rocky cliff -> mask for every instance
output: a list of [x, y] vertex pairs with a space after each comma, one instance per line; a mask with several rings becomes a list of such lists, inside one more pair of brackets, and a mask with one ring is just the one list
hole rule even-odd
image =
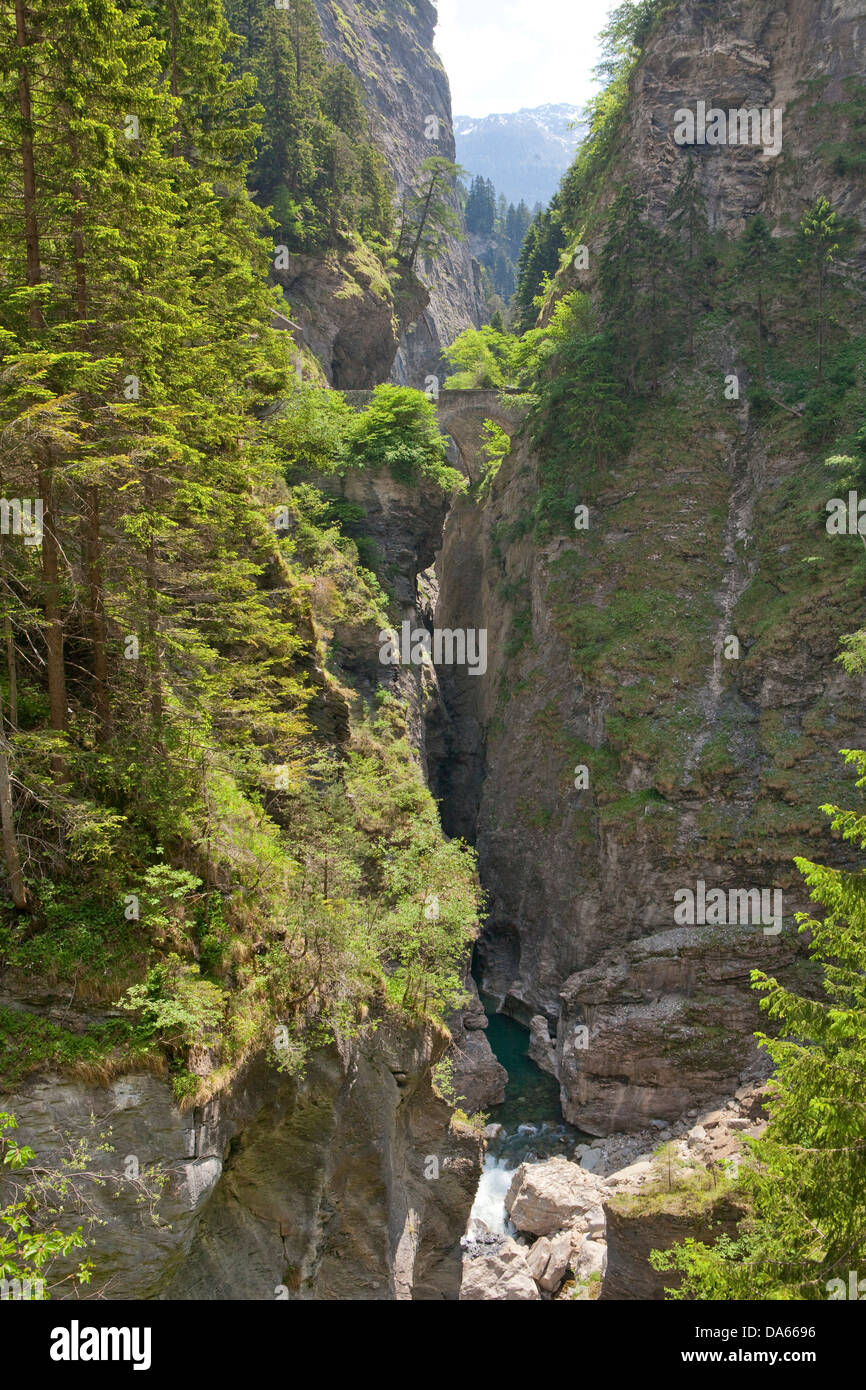
[[[449, 81], [433, 45], [437, 11], [430, 0], [387, 0], [380, 5], [368, 0], [315, 0], [325, 40], [332, 57], [346, 65], [364, 85], [374, 114], [373, 136], [386, 157], [400, 198], [407, 189], [417, 189], [422, 181], [421, 164], [433, 155], [455, 160]], [[484, 304], [479, 271], [465, 242], [450, 236], [434, 262], [417, 267], [421, 280], [429, 289], [430, 301], [411, 321], [408, 312], [391, 374], [396, 382], [422, 388], [428, 374], [441, 374], [441, 351], [465, 328], [482, 322]]]
[[[862, 625], [862, 598], [850, 568], [858, 562], [856, 538], [827, 538], [823, 526], [828, 488], [821, 449], [805, 447], [789, 416], [759, 417], [744, 400], [724, 401], [724, 374], [748, 375], [724, 314], [702, 328], [698, 371], [671, 369], [662, 401], [642, 415], [636, 443], [587, 488], [588, 530], [540, 539], [533, 519], [544, 480], [525, 439], [504, 462], [485, 507], [460, 500], [448, 520], [440, 563], [439, 626], [488, 627], [489, 667], [482, 680], [457, 671], [442, 681], [447, 717], [433, 729], [431, 776], [445, 807], [446, 830], [475, 840], [492, 913], [478, 952], [486, 986], [516, 1018], [552, 1034], [566, 1118], [597, 1135], [677, 1116], [691, 1103], [733, 1087], [756, 1047], [751, 1034], [762, 1020], [748, 982], [751, 969], [800, 974], [793, 914], [807, 904], [792, 856], [845, 861], [818, 808], [827, 801], [850, 799], [851, 781], [837, 754], [866, 740], [863, 682], [846, 677], [836, 663], [839, 636]], [[686, 155], [672, 138], [675, 111], [697, 105], [780, 107], [785, 121], [781, 156], [750, 147], [691, 150], [713, 227], [737, 233], [749, 212], [763, 211], [772, 227], [790, 229], [820, 193], [861, 224], [848, 266], [855, 281], [866, 256], [864, 183], [840, 159], [839, 149], [857, 144], [857, 122], [845, 82], [866, 70], [866, 30], [859, 2], [713, 5], [687, 0], [667, 14], [633, 77], [626, 117], [596, 202], [586, 213], [591, 290], [605, 243], [601, 212], [629, 177], [660, 225]], [[674, 920], [675, 893], [719, 888], [781, 890], [783, 924], [679, 926]], [[725, 638], [738, 638], [738, 656], [726, 658]], [[571, 271], [560, 278], [559, 293], [576, 283]]]
[[[165, 1076], [133, 1071], [101, 1084], [48, 1070], [35, 1074], [1, 1100], [19, 1119], [17, 1139], [34, 1147], [40, 1164], [57, 1169], [74, 1160], [63, 1218], [67, 1226], [83, 1223], [91, 1235], [94, 1275], [86, 1296], [128, 1299], [263, 1300], [286, 1299], [367, 1300], [456, 1299], [460, 1277], [459, 1244], [477, 1184], [480, 1142], [477, 1132], [450, 1120], [450, 1109], [431, 1089], [430, 1069], [447, 1045], [447, 1035], [382, 1018], [353, 1041], [318, 1049], [301, 1078], [280, 1074], [273, 1056], [258, 1055], [225, 1093], [195, 1110], [179, 1110]], [[145, 1190], [159, 1194], [155, 1202], [142, 1198]]]

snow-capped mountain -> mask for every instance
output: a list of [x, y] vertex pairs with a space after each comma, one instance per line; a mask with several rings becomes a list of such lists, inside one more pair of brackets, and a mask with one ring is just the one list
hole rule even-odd
[[574, 122], [579, 122], [580, 108], [561, 103], [477, 118], [455, 115], [454, 124], [458, 161], [471, 177], [479, 175], [492, 181], [498, 194], [504, 193], [509, 202], [518, 203], [522, 197], [531, 209], [538, 201], [545, 205], [555, 192], [561, 177], [571, 162], [585, 131], [581, 125], [570, 128]]

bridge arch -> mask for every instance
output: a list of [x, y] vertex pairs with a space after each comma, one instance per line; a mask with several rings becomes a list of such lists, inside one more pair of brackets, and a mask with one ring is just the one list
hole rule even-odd
[[[512, 437], [522, 418], [522, 412], [516, 401], [511, 405], [507, 396], [494, 389], [440, 389], [435, 403], [441, 432], [454, 440], [465, 473], [471, 482], [477, 481], [481, 474], [480, 452], [484, 441], [483, 422], [491, 418]], [[351, 390], [342, 393], [355, 410], [365, 409], [372, 399], [372, 390]]]
[[512, 437], [520, 422], [521, 413], [516, 404], [512, 405], [495, 389], [441, 389], [436, 403], [440, 429], [454, 440], [469, 481], [476, 482], [482, 473], [480, 454], [484, 440], [483, 423], [490, 418]]

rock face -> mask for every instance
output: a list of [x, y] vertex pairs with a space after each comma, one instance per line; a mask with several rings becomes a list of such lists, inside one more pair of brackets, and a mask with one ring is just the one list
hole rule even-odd
[[[795, 855], [841, 866], [855, 861], [830, 833], [820, 805], [850, 801], [851, 781], [837, 750], [864, 746], [866, 683], [846, 676], [836, 662], [840, 636], [863, 625], [860, 597], [846, 589], [847, 543], [834, 547], [823, 526], [828, 489], [821, 450], [794, 448], [784, 425], [753, 414], [745, 400], [745, 370], [725, 328], [708, 327], [697, 351], [708, 373], [740, 372], [742, 400], [722, 409], [711, 386], [683, 386], [672, 366], [670, 390], [682, 390], [681, 437], [673, 438], [664, 409], [649, 408], [631, 449], [586, 479], [589, 527], [581, 534], [536, 526], [546, 481], [526, 439], [517, 438], [483, 506], [461, 499], [451, 511], [439, 562], [438, 626], [488, 629], [488, 671], [481, 679], [455, 669], [440, 681], [446, 715], [429, 738], [432, 782], [442, 797], [447, 832], [475, 842], [491, 910], [478, 953], [484, 986], [525, 1027], [541, 1016], [557, 1028], [556, 1065], [566, 1117], [593, 1134], [642, 1129], [652, 1117], [663, 1122], [733, 1086], [754, 1057], [753, 1033], [763, 1022], [748, 976], [754, 968], [785, 977], [798, 953], [795, 913], [808, 907], [808, 895], [791, 861]], [[713, 227], [736, 233], [749, 212], [763, 211], [773, 227], [795, 227], [806, 204], [825, 193], [838, 211], [866, 221], [864, 182], [839, 173], [827, 140], [858, 141], [845, 105], [844, 79], [866, 70], [866, 37], [859, 0], [820, 7], [796, 0], [715, 6], [684, 0], [664, 19], [639, 66], [614, 168], [599, 197], [604, 205], [629, 177], [659, 223], [686, 158], [672, 138], [675, 111], [706, 99], [724, 108], [754, 105], [784, 108], [783, 153], [775, 159], [757, 147], [692, 149]], [[725, 925], [686, 925], [674, 916], [679, 893], [779, 891], [782, 923], [760, 917]], [[861, 231], [849, 255], [853, 275], [866, 264], [866, 240]], [[604, 245], [590, 242], [590, 290]], [[723, 657], [725, 638], [738, 637], [739, 659]], [[820, 552], [807, 584], [793, 579]], [[534, 1025], [538, 1056], [546, 1053], [539, 1024]]]
[[557, 1063], [555, 1047], [551, 1038], [547, 1019], [542, 1015], [536, 1015], [530, 1021], [530, 1038], [528, 1050], [528, 1055], [540, 1069], [552, 1075], [557, 1076]]
[[460, 1106], [470, 1114], [502, 1103], [505, 1099], [505, 1091], [508, 1075], [504, 1067], [496, 1060], [486, 1036], [487, 1019], [473, 980], [469, 975], [466, 986], [470, 996], [470, 1005], [448, 1022], [454, 1043], [454, 1091]]
[[[314, 1053], [303, 1081], [283, 1076], [263, 1057], [254, 1062], [229, 1090], [198, 1111], [179, 1113], [166, 1080], [146, 1074], [123, 1076], [104, 1088], [50, 1075], [32, 1081], [2, 1103], [19, 1118], [18, 1140], [33, 1145], [40, 1160], [57, 1163], [82, 1136], [89, 1136], [93, 1166], [108, 1179], [105, 1188], [87, 1184], [86, 1199], [105, 1224], [93, 1228], [98, 1276], [90, 1290], [113, 1298], [399, 1300], [457, 1299], [460, 1278], [459, 1240], [469, 1215], [480, 1171], [480, 1142], [475, 1132], [460, 1124], [448, 1128], [449, 1108], [431, 1090], [428, 1067], [442, 1051], [442, 1035], [409, 1031], [384, 1020], [373, 1034], [347, 1047], [332, 1046]], [[136, 1200], [137, 1189], [119, 1178], [132, 1157], [142, 1172], [156, 1163], [169, 1178], [156, 1226]], [[108, 1129], [113, 1153], [96, 1152], [99, 1134]], [[74, 1206], [68, 1203], [66, 1220], [74, 1221]]]
[[[754, 1001], [742, 988], [751, 970], [766, 968], [766, 941], [748, 930], [683, 927], [629, 942], [621, 951], [606, 953], [594, 967], [571, 976], [563, 986], [556, 1053], [557, 1071], [563, 1086], [565, 1118], [598, 1135], [619, 1128], [640, 1128], [654, 1118], [672, 1120], [684, 1113], [696, 1098], [735, 1090], [744, 1057], [741, 1047], [720, 1046], [728, 1031], [748, 1038], [756, 1023]], [[774, 970], [793, 961], [793, 946], [788, 942], [774, 949]], [[698, 1007], [695, 997], [699, 989], [708, 993], [706, 1003]]]
[[541, 1290], [554, 1293], [561, 1285], [572, 1260], [573, 1247], [571, 1238], [565, 1232], [551, 1238], [541, 1237], [533, 1244], [527, 1257], [527, 1263], [533, 1277]]
[[320, 256], [290, 255], [286, 269], [274, 269], [273, 280], [281, 286], [302, 339], [320, 363], [328, 384], [342, 390], [369, 389], [388, 379], [400, 341], [402, 313], [414, 319], [426, 303], [427, 293], [412, 275], [389, 282], [380, 262], [365, 248], [358, 246]]
[[[407, 189], [418, 189], [423, 179], [421, 164], [433, 155], [455, 160], [449, 81], [433, 46], [437, 10], [429, 0], [414, 0], [413, 5], [379, 4], [371, 0], [315, 0], [329, 54], [352, 70], [365, 88], [376, 116], [373, 134], [388, 162], [400, 198]], [[441, 352], [464, 328], [479, 325], [485, 314], [479, 267], [470, 254], [466, 242], [449, 235], [434, 263], [418, 265], [417, 272], [430, 291], [429, 303], [402, 335], [393, 369], [393, 381], [423, 388], [427, 374], [442, 374]]]
[[653, 1269], [649, 1262], [650, 1251], [668, 1249], [675, 1243], [691, 1238], [709, 1244], [723, 1234], [735, 1238], [744, 1210], [734, 1201], [725, 1197], [704, 1210], [700, 1215], [672, 1212], [632, 1211], [618, 1208], [615, 1203], [607, 1208], [607, 1260], [599, 1301], [663, 1301], [666, 1289], [679, 1289], [683, 1276], [676, 1271], [660, 1272]]

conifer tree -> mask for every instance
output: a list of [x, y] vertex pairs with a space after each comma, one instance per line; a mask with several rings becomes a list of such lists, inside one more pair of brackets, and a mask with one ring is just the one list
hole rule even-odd
[[671, 330], [671, 282], [675, 269], [672, 243], [645, 219], [643, 200], [626, 184], [611, 205], [608, 220], [608, 236], [602, 256], [600, 276], [601, 304], [606, 319], [617, 339], [626, 379], [632, 391], [640, 390], [648, 382], [655, 389], [663, 355]]
[[823, 194], [811, 208], [807, 209], [799, 225], [797, 237], [797, 261], [811, 283], [812, 320], [814, 328], [817, 357], [816, 384], [821, 387], [823, 379], [826, 344], [833, 319], [830, 295], [830, 269], [840, 245], [841, 226], [838, 216]]
[[754, 314], [758, 376], [758, 382], [762, 387], [765, 383], [765, 356], [764, 345], [768, 334], [767, 311], [768, 298], [778, 258], [776, 243], [763, 216], [758, 214], [748, 220], [739, 249], [737, 267], [739, 281], [747, 294]]
[[432, 259], [439, 253], [446, 237], [461, 238], [453, 191], [453, 182], [460, 174], [459, 166], [441, 156], [433, 156], [423, 162], [420, 169], [421, 183], [408, 198], [401, 211], [397, 254], [409, 269], [414, 269], [419, 256]]

